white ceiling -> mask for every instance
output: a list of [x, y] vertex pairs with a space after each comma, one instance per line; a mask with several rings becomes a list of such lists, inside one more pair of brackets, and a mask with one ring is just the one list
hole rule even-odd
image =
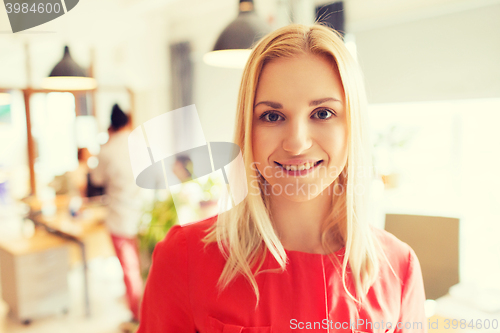
[[[347, 28], [352, 31], [365, 30], [385, 25], [395, 24], [448, 14], [500, 3], [500, 0], [344, 0], [346, 14]], [[121, 0], [132, 13], [163, 12], [173, 21], [184, 20], [203, 15], [213, 15], [223, 8], [230, 8], [237, 13], [237, 6], [238, 0]], [[331, 0], [254, 0], [257, 11], [267, 19], [271, 16], [276, 16], [281, 3], [288, 2], [306, 2], [314, 6], [334, 2]], [[93, 1], [103, 1], [101, 0], [89, 0]]]
[[[100, 26], [110, 28], [112, 22], [119, 26], [123, 24], [130, 26], [126, 21], [136, 21], [140, 17], [156, 16], [163, 15], [172, 21], [186, 20], [202, 15], [213, 15], [216, 21], [216, 14], [221, 8], [226, 7], [237, 12], [237, 0], [93, 0], [82, 0], [74, 10], [67, 14], [73, 14], [71, 20], [57, 19], [42, 26], [33, 28], [29, 31], [48, 30], [51, 26], [60, 28], [64, 21], [64, 30], [75, 32], [82, 30], [82, 37], [101, 31]], [[388, 25], [420, 19], [500, 3], [500, 0], [344, 0], [346, 10], [347, 28], [350, 31], [368, 30], [381, 25]], [[257, 10], [266, 18], [276, 15], [275, 11], [280, 7], [276, 3], [290, 0], [254, 0]], [[9, 31], [10, 27], [6, 12], [0, 9], [0, 31]], [[313, 5], [326, 4], [332, 1], [318, 0], [297, 0], [309, 2]], [[5, 0], [0, 0], [0, 8], [5, 8], [1, 3]], [[85, 25], [81, 23], [84, 16]], [[88, 21], [88, 16], [92, 18], [91, 22]], [[77, 11], [80, 15], [75, 15]]]
[[375, 28], [413, 21], [469, 10], [500, 3], [500, 0], [346, 0], [345, 3], [347, 22], [347, 27], [349, 31], [369, 30]]

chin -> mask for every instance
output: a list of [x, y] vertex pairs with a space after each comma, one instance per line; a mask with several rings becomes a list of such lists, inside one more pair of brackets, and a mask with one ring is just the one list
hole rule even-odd
[[302, 202], [306, 202], [314, 199], [320, 195], [321, 194], [317, 194], [315, 195], [309, 195], [311, 196], [303, 195], [296, 195], [286, 196], [286, 197], [289, 201], [298, 202], [296, 203]]
[[[328, 194], [326, 190], [330, 184], [328, 184], [313, 182], [310, 183], [300, 182], [298, 180], [295, 182], [291, 181], [282, 183], [280, 182], [276, 183], [274, 182], [268, 185], [265, 190], [266, 194], [277, 197], [282, 197], [288, 200], [296, 202], [303, 202], [311, 200], [323, 194], [323, 195]], [[290, 178], [287, 179], [291, 180]]]

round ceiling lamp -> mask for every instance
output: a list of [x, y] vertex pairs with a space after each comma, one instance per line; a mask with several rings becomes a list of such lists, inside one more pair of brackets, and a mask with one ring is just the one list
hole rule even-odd
[[97, 87], [97, 83], [95, 79], [88, 76], [85, 72], [73, 59], [70, 54], [68, 46], [65, 46], [63, 58], [55, 66], [48, 77], [43, 80], [42, 84], [42, 88], [46, 89], [67, 91], [80, 90], [92, 90]]
[[204, 62], [213, 66], [233, 68], [243, 68], [247, 61], [251, 52], [251, 48], [255, 42], [271, 31], [270, 26], [255, 13], [253, 0], [240, 0], [238, 16], [223, 30], [216, 42], [213, 51], [206, 53], [203, 58]]

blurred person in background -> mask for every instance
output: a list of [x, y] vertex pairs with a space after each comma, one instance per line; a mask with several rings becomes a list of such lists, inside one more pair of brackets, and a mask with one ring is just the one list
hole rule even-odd
[[62, 175], [56, 175], [53, 181], [48, 185], [55, 189], [57, 195], [61, 195], [78, 196], [83, 198], [87, 196], [87, 187], [88, 185], [87, 176], [89, 172], [89, 168], [87, 164], [88, 159], [92, 156], [87, 148], [78, 148], [77, 155], [78, 161], [78, 165], [76, 169], [67, 172]]
[[74, 194], [78, 193], [82, 198], [87, 197], [88, 179], [89, 170], [88, 161], [91, 155], [87, 148], [78, 148], [78, 166], [75, 170], [68, 172], [69, 180], [70, 193]]
[[126, 115], [116, 103], [112, 109], [109, 141], [102, 146], [98, 158], [99, 163], [95, 169], [91, 170], [90, 179], [94, 185], [104, 186], [109, 204], [109, 212], [105, 222], [109, 231], [117, 256], [123, 269], [127, 300], [133, 316], [130, 322], [121, 326], [124, 331], [133, 331], [134, 326], [138, 326], [140, 302], [143, 289], [143, 282], [140, 272], [140, 268], [137, 237], [141, 214], [140, 188], [135, 183], [130, 163], [128, 147], [128, 137], [131, 131], [131, 124], [130, 117]]
[[180, 156], [177, 156], [172, 169], [173, 172], [176, 176], [181, 182], [186, 182], [192, 179], [193, 168], [193, 164], [189, 156], [182, 155], [178, 155]]
[[92, 156], [87, 148], [78, 148], [78, 160], [79, 164], [76, 170], [71, 173], [74, 177], [73, 180], [73, 185], [78, 191], [82, 197], [87, 197], [87, 188], [88, 184], [87, 180], [87, 176], [89, 172], [89, 168], [87, 163], [89, 158]]

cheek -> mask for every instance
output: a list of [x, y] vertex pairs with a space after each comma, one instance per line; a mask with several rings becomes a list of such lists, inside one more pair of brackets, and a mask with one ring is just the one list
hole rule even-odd
[[347, 135], [347, 131], [344, 127], [341, 132], [340, 130], [338, 134], [337, 132], [337, 142], [339, 143], [337, 148], [341, 151], [348, 153], [347, 152], [347, 141], [348, 137]]
[[343, 157], [347, 152], [347, 130], [346, 126], [339, 125], [332, 128], [330, 128], [321, 134], [322, 140], [321, 140], [324, 144], [325, 149], [328, 153], [332, 159], [337, 159]]
[[340, 173], [344, 168], [347, 162], [348, 152], [347, 145], [348, 143], [347, 128], [343, 126], [338, 126], [334, 129], [330, 130], [328, 134], [325, 134], [325, 145], [323, 145], [324, 149], [327, 154], [329, 159], [328, 168], [326, 172], [331, 179], [337, 178]]
[[270, 147], [273, 141], [269, 136], [269, 132], [258, 128], [255, 128], [252, 133], [252, 142], [254, 158], [257, 160], [266, 159], [266, 153], [270, 152]]

